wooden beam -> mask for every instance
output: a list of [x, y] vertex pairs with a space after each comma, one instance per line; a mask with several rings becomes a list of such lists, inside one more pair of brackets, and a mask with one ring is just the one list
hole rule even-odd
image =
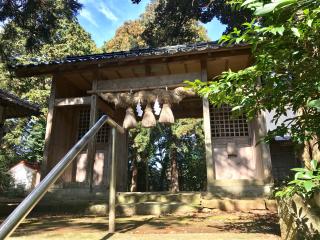
[[55, 111], [55, 107], [56, 85], [56, 80], [57, 76], [53, 76], [51, 86], [51, 90], [50, 94], [48, 110], [46, 126], [45, 140], [44, 147], [43, 160], [41, 166], [41, 178], [43, 179], [47, 173], [48, 157], [49, 159], [50, 144], [52, 141], [51, 139], [53, 122], [54, 118]]
[[225, 59], [225, 65], [224, 70], [227, 71], [230, 69], [229, 63], [229, 59]]
[[115, 72], [118, 77], [118, 78], [122, 78], [122, 76], [118, 70], [115, 70]]
[[151, 66], [149, 65], [145, 65], [145, 72], [147, 76], [151, 76]]
[[179, 84], [183, 84], [184, 80], [194, 81], [196, 79], [201, 79], [200, 73], [196, 72], [194, 73], [181, 74], [169, 75], [153, 76], [134, 78], [113, 79], [107, 80], [102, 80], [98, 82], [97, 90], [121, 91], [122, 90], [142, 88], [157, 88], [160, 86], [167, 86]]
[[[213, 190], [215, 177], [215, 165], [213, 157], [213, 151], [211, 134], [210, 113], [209, 106], [209, 102], [208, 100], [205, 96], [203, 99], [203, 123], [205, 139], [205, 148], [206, 158], [207, 180], [207, 192], [211, 192]], [[208, 78], [207, 73], [207, 63], [205, 60], [201, 61], [201, 79], [203, 82], [207, 82]]]
[[186, 63], [182, 64], [184, 65], [185, 72], [188, 73], [189, 71], [188, 72], [188, 67]]
[[184, 87], [188, 85], [183, 83], [182, 84], [166, 85], [162, 85], [150, 87], [143, 87], [126, 89], [110, 90], [106, 89], [98, 90], [95, 91], [91, 90], [87, 91], [88, 94], [94, 94], [109, 93], [113, 93], [130, 92], [136, 92], [144, 90], [164, 89], [173, 89], [179, 87]]
[[79, 73], [80, 77], [88, 84], [89, 87], [91, 85], [90, 81], [85, 77], [83, 73]]
[[[96, 136], [95, 136], [89, 141], [88, 145], [87, 156], [87, 168], [86, 181], [87, 181], [89, 185], [90, 191], [92, 191], [93, 187], [93, 175], [94, 165], [96, 150]], [[98, 116], [97, 102], [98, 96], [96, 95], [92, 95], [91, 97], [90, 116], [89, 128], [90, 128], [96, 123]], [[92, 85], [92, 90], [96, 89], [97, 87], [97, 79], [94, 79]]]
[[131, 71], [134, 77], [139, 77], [137, 73], [136, 73], [134, 68], [131, 68]]
[[168, 74], [171, 74], [171, 71], [168, 63], [165, 64]]
[[70, 106], [81, 105], [90, 105], [91, 103], [91, 97], [88, 96], [86, 97], [67, 98], [61, 98], [55, 99], [55, 106], [58, 107]]

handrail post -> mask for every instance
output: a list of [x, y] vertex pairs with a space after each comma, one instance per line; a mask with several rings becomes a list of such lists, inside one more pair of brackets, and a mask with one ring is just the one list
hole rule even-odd
[[58, 179], [69, 165], [88, 143], [89, 141], [99, 130], [106, 122], [116, 128], [125, 131], [119, 126], [111, 119], [104, 115], [96, 123], [68, 152], [55, 166], [39, 184], [17, 207], [7, 218], [0, 226], [0, 239], [2, 240], [9, 236], [18, 226], [24, 219], [28, 214], [34, 207], [42, 198], [48, 190], [51, 185]]
[[109, 190], [109, 233], [114, 233], [115, 231], [115, 212], [116, 184], [116, 129], [114, 128], [112, 128], [112, 150], [111, 169], [110, 179]]

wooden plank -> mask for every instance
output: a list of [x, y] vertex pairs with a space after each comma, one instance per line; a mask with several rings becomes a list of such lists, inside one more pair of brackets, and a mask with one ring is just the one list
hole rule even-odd
[[[92, 191], [93, 183], [93, 172], [94, 164], [96, 149], [96, 136], [95, 136], [89, 141], [88, 145], [87, 156], [87, 168], [86, 181], [89, 185], [90, 191]], [[90, 119], [89, 128], [91, 128], [96, 122], [98, 117], [98, 113], [97, 102], [98, 96], [96, 95], [92, 95], [91, 98], [90, 115]], [[97, 87], [97, 79], [94, 79], [92, 85], [92, 90], [95, 90]]]
[[[203, 100], [203, 123], [205, 139], [205, 148], [206, 158], [207, 180], [207, 191], [210, 192], [213, 190], [214, 186], [214, 181], [216, 177], [215, 170], [215, 164], [213, 158], [212, 140], [211, 135], [210, 114], [209, 103], [208, 99], [204, 97]], [[207, 81], [207, 65], [206, 61], [202, 61], [201, 64], [201, 80], [205, 82]]]
[[121, 91], [122, 89], [124, 90], [132, 88], [136, 89], [137, 88], [156, 88], [160, 86], [167, 86], [179, 84], [182, 84], [184, 80], [194, 81], [196, 79], [200, 79], [200, 76], [201, 77], [199, 73], [189, 73], [187, 74], [166, 75], [158, 76], [145, 77], [135, 78], [128, 78], [118, 79], [104, 80], [98, 81], [98, 84], [97, 89], [100, 90], [107, 89], [111, 91], [114, 90]]
[[52, 133], [52, 127], [54, 118], [54, 114], [56, 90], [56, 80], [57, 76], [54, 75], [52, 79], [50, 96], [49, 101], [48, 112], [47, 116], [46, 129], [45, 137], [44, 150], [44, 157], [41, 166], [41, 178], [43, 179], [47, 173], [47, 168], [48, 160], [49, 156], [50, 144], [52, 141], [51, 137]]
[[67, 98], [61, 98], [55, 99], [55, 106], [58, 107], [70, 106], [81, 105], [90, 105], [91, 103], [91, 97], [88, 96], [86, 97]]

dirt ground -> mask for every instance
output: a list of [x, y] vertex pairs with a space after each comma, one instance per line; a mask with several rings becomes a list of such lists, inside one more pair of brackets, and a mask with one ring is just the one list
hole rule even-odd
[[118, 239], [150, 239], [154, 240], [161, 239], [175, 240], [202, 239], [252, 239], [257, 240], [268, 239], [272, 240], [279, 239], [280, 232], [279, 228], [277, 215], [273, 213], [258, 211], [260, 212], [243, 213], [239, 212], [231, 213], [217, 211], [208, 213], [196, 213], [188, 215], [143, 216], [138, 216], [122, 218], [117, 218], [116, 227], [118, 233], [113, 235], [107, 234], [108, 228], [107, 217], [95, 216], [40, 216], [26, 219], [9, 239], [23, 240], [46, 239], [50, 240], [63, 239]]

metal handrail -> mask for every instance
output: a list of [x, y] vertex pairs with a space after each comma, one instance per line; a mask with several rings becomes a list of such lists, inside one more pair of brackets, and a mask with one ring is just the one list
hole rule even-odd
[[107, 123], [119, 132], [124, 134], [124, 129], [120, 126], [114, 121], [106, 115], [103, 115], [86, 134], [82, 137], [56, 165], [39, 184], [17, 207], [6, 219], [0, 226], [0, 240], [4, 239], [10, 235], [18, 226], [24, 219], [28, 214], [43, 197], [50, 187], [62, 174], [69, 165], [88, 143], [90, 139], [94, 136], [105, 123]]

